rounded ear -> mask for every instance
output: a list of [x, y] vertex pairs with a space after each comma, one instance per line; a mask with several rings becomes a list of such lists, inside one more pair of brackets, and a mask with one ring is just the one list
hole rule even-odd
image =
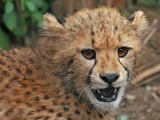
[[130, 24], [133, 30], [135, 30], [136, 34], [140, 37], [144, 37], [143, 36], [145, 32], [148, 28], [148, 22], [145, 15], [144, 15], [143, 11], [139, 11], [141, 10], [134, 12], [131, 16], [129, 20], [130, 22]]
[[61, 33], [65, 32], [65, 30], [63, 26], [59, 23], [55, 17], [56, 16], [54, 16], [50, 14], [46, 13], [43, 17], [43, 21], [42, 26], [40, 30], [40, 34], [42, 35], [51, 36], [56, 36], [58, 34], [63, 34]]

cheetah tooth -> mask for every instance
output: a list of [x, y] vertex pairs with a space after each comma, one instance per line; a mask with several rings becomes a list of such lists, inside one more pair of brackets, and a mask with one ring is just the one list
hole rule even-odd
[[115, 95], [113, 95], [112, 98], [115, 98]]
[[104, 96], [102, 94], [101, 97], [102, 98], [104, 99]]
[[97, 91], [98, 93], [102, 93], [98, 90]]

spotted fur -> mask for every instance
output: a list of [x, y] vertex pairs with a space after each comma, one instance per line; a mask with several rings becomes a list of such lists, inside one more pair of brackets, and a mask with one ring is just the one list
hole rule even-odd
[[[134, 60], [140, 48], [140, 41], [147, 26], [147, 21], [142, 11], [135, 12], [129, 20], [122, 16], [120, 14], [116, 9], [104, 7], [90, 10], [89, 9], [85, 9], [67, 18], [65, 22], [61, 26], [52, 15], [48, 14], [44, 15], [43, 27], [40, 31], [40, 38], [35, 49], [28, 48], [20, 49], [14, 49], [7, 51], [0, 51], [0, 119], [7, 120], [83, 120], [112, 120], [108, 112], [109, 111], [117, 107], [121, 99], [125, 88], [131, 78]], [[101, 102], [96, 99], [91, 90], [92, 89], [96, 89], [108, 87], [108, 85], [98, 75], [104, 72], [114, 72], [112, 71], [120, 73], [120, 78], [114, 83], [113, 87], [121, 87], [117, 100], [114, 102]], [[117, 49], [122, 46], [126, 46], [132, 48], [125, 58], [118, 58], [117, 53]], [[93, 49], [96, 53], [96, 58], [91, 60], [86, 59], [80, 52], [85, 49]]]

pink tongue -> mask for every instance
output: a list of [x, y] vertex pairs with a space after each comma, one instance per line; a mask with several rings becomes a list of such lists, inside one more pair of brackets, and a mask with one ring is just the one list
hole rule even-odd
[[105, 97], [111, 97], [114, 92], [115, 89], [113, 87], [109, 87], [105, 89], [100, 89], [101, 94]]

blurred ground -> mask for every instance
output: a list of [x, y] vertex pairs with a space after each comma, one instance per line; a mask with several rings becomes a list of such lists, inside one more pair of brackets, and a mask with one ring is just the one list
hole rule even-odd
[[[126, 92], [127, 93], [124, 98], [119, 109], [114, 113], [116, 116], [117, 120], [160, 120], [160, 77], [158, 77], [149, 82], [140, 86], [138, 85], [133, 85], [128, 88]], [[139, 72], [142, 71], [147, 68], [158, 63], [160, 63], [160, 11], [159, 11], [154, 8], [140, 8], [141, 9], [146, 13], [148, 18], [150, 22], [155, 18], [157, 18], [159, 22], [158, 25], [158, 29], [156, 33], [147, 44], [143, 49], [142, 55], [140, 57], [140, 62], [138, 66], [139, 68]], [[156, 101], [156, 96], [158, 98]], [[139, 8], [135, 8], [138, 9], [140, 9]], [[160, 76], [160, 73], [158, 73], [159, 74]]]

